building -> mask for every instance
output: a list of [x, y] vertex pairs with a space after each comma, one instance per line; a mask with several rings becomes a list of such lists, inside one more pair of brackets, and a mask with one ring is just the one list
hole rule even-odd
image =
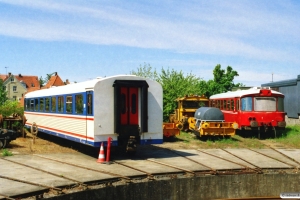
[[24, 76], [20, 74], [16, 75], [10, 73], [7, 75], [0, 75], [0, 77], [3, 81], [3, 85], [6, 91], [7, 91], [7, 95], [8, 99], [13, 100], [19, 101], [20, 102], [25, 93], [29, 91], [32, 91], [40, 89], [40, 84], [37, 76]]
[[[41, 88], [43, 89], [47, 89], [51, 87], [60, 86], [65, 85], [65, 84], [60, 77], [61, 76], [58, 76], [57, 72], [55, 72], [53, 77], [52, 75], [51, 77], [48, 81], [46, 85]], [[65, 81], [68, 82], [68, 81], [69, 80]]]
[[[55, 71], [54, 76], [51, 76], [49, 80], [45, 86], [41, 87], [39, 81], [38, 76], [31, 76], [19, 74], [18, 75], [14, 75], [10, 73], [7, 75], [0, 74], [0, 79], [4, 80], [3, 81], [3, 85], [6, 91], [7, 91], [7, 95], [8, 99], [13, 100], [20, 102], [22, 106], [23, 104], [23, 98], [25, 94], [26, 93], [37, 90], [60, 86], [65, 85], [65, 84]], [[68, 79], [66, 82], [68, 83]]]
[[300, 75], [298, 75], [297, 78], [293, 79], [286, 80], [274, 82], [267, 83], [260, 85], [263, 87], [269, 87], [282, 93], [285, 95], [284, 106], [285, 111], [287, 116], [287, 118], [296, 119], [298, 120], [294, 121], [298, 124], [299, 124], [300, 106]]

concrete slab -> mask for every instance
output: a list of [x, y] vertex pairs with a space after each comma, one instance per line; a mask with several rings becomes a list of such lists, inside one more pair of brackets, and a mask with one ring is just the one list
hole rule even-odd
[[[45, 189], [44, 187], [32, 185], [20, 182], [10, 180], [6, 179], [0, 178], [0, 193], [8, 197], [15, 196], [17, 196], [21, 194], [27, 194], [33, 192], [40, 191]], [[4, 198], [2, 199], [7, 199], [5, 198]], [[1, 200], [1, 195], [0, 198]]]
[[[48, 171], [54, 174], [59, 178], [59, 176], [61, 177], [65, 177], [82, 183], [94, 181], [98, 180], [109, 179], [114, 178], [110, 175], [109, 175], [77, 167], [66, 164], [61, 163], [47, 159], [46, 159], [32, 155], [21, 155], [23, 156], [18, 156], [8, 157], [7, 160], [13, 159], [14, 162], [22, 163], [21, 164], [26, 162], [26, 165], [32, 166], [36, 168], [41, 169], [45, 171]], [[45, 181], [45, 184], [54, 184], [52, 181]], [[77, 183], [73, 181], [69, 183], [72, 184]], [[55, 184], [57, 187], [58, 185]]]
[[292, 168], [288, 165], [283, 163], [265, 156], [259, 153], [252, 151], [248, 149], [227, 149], [225, 150], [235, 155], [244, 160], [246, 160], [251, 164], [260, 168], [266, 169], [271, 168]]
[[255, 168], [254, 166], [247, 162], [236, 157], [237, 156], [232, 155], [229, 153], [221, 149], [199, 149], [199, 151], [202, 151], [213, 155], [230, 161], [234, 163], [235, 163], [241, 167]]
[[[75, 184], [75, 182], [56, 176], [49, 174], [27, 167], [10, 162], [9, 161], [4, 159], [0, 159], [1, 173], [1, 175], [6, 177], [10, 177], [24, 181], [27, 181], [32, 182], [38, 184], [42, 184], [51, 187], [56, 187], [68, 185], [73, 184]], [[8, 159], [20, 160], [24, 163], [30, 163], [30, 157], [33, 157], [31, 156], [25, 155], [22, 155], [18, 156], [13, 156]], [[35, 161], [38, 162], [42, 163], [39, 159]]]
[[[173, 150], [171, 151], [167, 149], [160, 149], [160, 150], [148, 152], [150, 151], [146, 151], [140, 153], [144, 155], [142, 156], [149, 159], [147, 160], [152, 160], [156, 161], [182, 169], [190, 171], [206, 171], [211, 170], [211, 169], [204, 166], [193, 161], [187, 159], [184, 157], [193, 156], [197, 156], [194, 151], [177, 150]], [[162, 170], [162, 169], [163, 168], [159, 169]]]
[[117, 162], [119, 163], [136, 168], [137, 169], [150, 174], [156, 174], [171, 173], [175, 173], [182, 172], [182, 170], [180, 170], [170, 167], [155, 163], [152, 162], [147, 160], [123, 160]]
[[299, 166], [300, 160], [300, 149], [278, 149], [276, 150], [284, 154], [290, 158], [295, 160], [296, 161], [298, 165], [296, 166]]
[[300, 167], [300, 164], [281, 154], [281, 153], [285, 152], [284, 151], [288, 152], [286, 153], [285, 154], [288, 156], [289, 153], [294, 152], [294, 156], [291, 157], [295, 160], [296, 156], [298, 159], [300, 156], [300, 150], [293, 149], [291, 150], [285, 150], [287, 149], [280, 151], [282, 152], [280, 153], [278, 149], [277, 150], [269, 149], [253, 149], [253, 150], [261, 153], [270, 157], [271, 157], [276, 160], [280, 161], [289, 165], [293, 168], [296, 167]]
[[205, 166], [209, 167], [211, 169], [216, 170], [220, 170], [239, 169], [243, 169], [245, 168], [241, 166], [234, 163], [223, 160], [207, 154], [201, 152], [197, 150], [181, 150], [181, 152], [180, 154], [188, 158], [204, 165]]
[[98, 163], [96, 159], [87, 155], [86, 155], [79, 153], [73, 154], [75, 153], [66, 153], [62, 154], [44, 154], [39, 156], [56, 160], [73, 164], [84, 167], [90, 168], [96, 170], [107, 172], [121, 176], [138, 176], [145, 175], [145, 174], [121, 165], [110, 163], [112, 164], [106, 164]]

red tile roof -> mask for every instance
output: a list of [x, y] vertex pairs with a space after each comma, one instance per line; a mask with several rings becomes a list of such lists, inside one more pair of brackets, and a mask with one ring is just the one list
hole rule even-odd
[[65, 85], [65, 84], [57, 74], [53, 76], [51, 76], [51, 77], [47, 83], [42, 89], [49, 88], [53, 86], [60, 86]]
[[8, 77], [7, 75], [0, 74], [0, 80], [1, 78], [4, 82]]
[[28, 90], [32, 88], [34, 89], [32, 90], [35, 90], [40, 89], [40, 85], [39, 81], [38, 76], [28, 76], [26, 75], [24, 76], [20, 74], [19, 75], [15, 75], [13, 76], [21, 82], [24, 82], [26, 85], [26, 89]]

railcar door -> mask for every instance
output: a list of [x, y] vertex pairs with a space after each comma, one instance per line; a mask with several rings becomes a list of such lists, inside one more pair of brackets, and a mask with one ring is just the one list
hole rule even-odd
[[138, 96], [138, 88], [134, 87], [121, 87], [121, 100], [120, 98], [121, 104], [121, 114], [120, 112], [121, 118], [121, 125], [138, 125], [139, 114], [138, 109], [138, 105], [139, 101]]
[[118, 146], [128, 145], [133, 140], [139, 143], [140, 141], [140, 133], [149, 131], [148, 130], [148, 83], [144, 80], [115, 80], [113, 85], [114, 89], [114, 109], [115, 131], [118, 135]]

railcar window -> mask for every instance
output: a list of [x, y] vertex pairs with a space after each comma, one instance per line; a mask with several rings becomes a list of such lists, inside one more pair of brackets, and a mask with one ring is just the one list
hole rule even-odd
[[50, 97], [46, 97], [48, 98], [45, 98], [45, 112], [49, 112], [50, 110]]
[[56, 112], [56, 97], [52, 97], [51, 100], [51, 110], [52, 112]]
[[34, 99], [31, 99], [30, 102], [30, 111], [33, 111], [34, 109]]
[[230, 110], [233, 110], [231, 111], [235, 110], [234, 107], [234, 100], [232, 98], [230, 101]]
[[87, 99], [87, 114], [91, 115], [92, 113], [92, 94], [88, 94]]
[[44, 104], [44, 98], [40, 98], [40, 111], [43, 112], [44, 110], [45, 105]]
[[66, 112], [68, 113], [72, 113], [72, 96], [67, 96], [66, 99]]
[[76, 108], [75, 112], [78, 114], [82, 114], [83, 112], [83, 95], [79, 94], [81, 95], [75, 95], [75, 110]]
[[122, 93], [121, 96], [121, 113], [124, 114], [126, 113], [126, 98], [125, 94]]
[[252, 97], [245, 97], [241, 99], [241, 110], [244, 111], [252, 111]]
[[223, 100], [220, 100], [220, 104], [219, 107], [222, 111], [223, 109]]
[[34, 109], [35, 111], [39, 111], [39, 99], [35, 98], [37, 99], [34, 99]]
[[137, 106], [136, 102], [137, 104], [136, 99], [136, 94], [132, 94], [131, 97], [131, 102], [132, 100], [131, 105], [132, 108], [131, 111], [132, 114], [136, 114], [136, 106]]
[[216, 107], [216, 100], [212, 100], [210, 101], [211, 107]]
[[62, 96], [58, 96], [58, 112], [62, 113], [64, 110], [64, 97]]
[[223, 106], [224, 110], [227, 110], [227, 108], [226, 105], [227, 107], [226, 101], [227, 100], [223, 100]]
[[278, 97], [278, 111], [284, 112], [284, 98], [280, 97]]
[[26, 108], [24, 109], [29, 110], [30, 106], [30, 100], [28, 99], [26, 99]]
[[239, 98], [236, 102], [236, 110], [239, 111], [240, 109], [240, 102]]
[[254, 110], [257, 111], [276, 111], [276, 98], [274, 97], [256, 97], [254, 101]]

